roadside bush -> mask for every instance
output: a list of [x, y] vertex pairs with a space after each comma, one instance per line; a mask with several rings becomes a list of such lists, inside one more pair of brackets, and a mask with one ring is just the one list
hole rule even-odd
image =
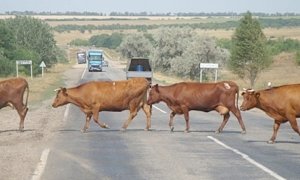
[[90, 42], [87, 40], [79, 39], [75, 39], [73, 40], [68, 44], [75, 46], [90, 46]]
[[300, 51], [299, 49], [296, 53], [296, 62], [299, 66], [300, 64]]
[[300, 49], [300, 40], [288, 39], [281, 38], [277, 40], [269, 40], [267, 43], [268, 48], [270, 51], [271, 55], [276, 55], [282, 52], [289, 52], [296, 51]]
[[105, 34], [98, 35], [92, 36], [89, 40], [89, 44], [91, 45], [95, 45], [97, 47], [104, 47], [112, 49], [116, 49], [121, 43], [122, 41], [123, 35], [119, 33], [112, 33], [111, 35]]
[[15, 62], [11, 60], [8, 59], [0, 54], [0, 73], [1, 71], [0, 75], [1, 77], [5, 77], [13, 74], [16, 72], [15, 67]]

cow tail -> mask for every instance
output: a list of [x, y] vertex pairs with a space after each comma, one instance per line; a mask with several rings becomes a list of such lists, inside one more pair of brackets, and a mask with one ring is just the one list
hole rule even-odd
[[27, 107], [29, 94], [29, 87], [28, 83], [26, 83], [26, 87], [25, 88], [26, 94], [25, 107]]
[[239, 87], [237, 87], [236, 94], [236, 106], [238, 110], [239, 108], [238, 102], [239, 96]]

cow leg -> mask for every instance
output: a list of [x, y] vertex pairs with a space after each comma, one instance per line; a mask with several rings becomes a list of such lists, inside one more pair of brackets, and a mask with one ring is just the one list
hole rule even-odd
[[272, 144], [274, 143], [278, 132], [279, 128], [281, 124], [280, 121], [276, 121], [276, 119], [273, 126], [273, 134], [271, 138], [267, 143]]
[[87, 112], [86, 117], [86, 122], [84, 128], [82, 130], [83, 133], [86, 133], [88, 128], [90, 127], [90, 122], [92, 114], [90, 113], [88, 114]]
[[107, 124], [103, 123], [99, 120], [99, 110], [98, 109], [93, 111], [93, 116], [94, 122], [98, 124], [101, 128], [105, 128], [109, 129], [109, 126]]
[[147, 104], [148, 103], [144, 103], [142, 108], [146, 115], [147, 120], [146, 118], [147, 123], [146, 121], [147, 124], [145, 130], [149, 131], [148, 130], [150, 129], [151, 125], [151, 116], [152, 112], [151, 114], [152, 110], [152, 106]]
[[125, 121], [123, 125], [121, 130], [124, 131], [125, 131], [132, 120], [137, 114], [137, 110], [138, 111], [135, 107], [135, 109], [131, 109], [130, 112], [128, 119]]
[[219, 128], [217, 128], [219, 129], [214, 132], [217, 133], [217, 134], [222, 132], [224, 127], [225, 127], [226, 123], [227, 123], [230, 116], [229, 112], [225, 114], [224, 114], [222, 123], [221, 124]]
[[235, 107], [231, 109], [231, 112], [235, 115], [238, 120], [239, 123], [242, 130], [241, 134], [242, 132], [242, 134], [246, 134], [246, 132], [245, 125], [244, 125], [240, 111], [241, 110], [239, 110]]
[[174, 129], [174, 124], [173, 123], [174, 117], [176, 114], [173, 110], [170, 114], [169, 126], [172, 133]]
[[184, 112], [184, 116], [186, 123], [186, 130], [183, 132], [189, 133], [190, 126], [189, 119], [189, 112], [187, 111]]
[[19, 129], [21, 132], [24, 131], [24, 122], [28, 109], [25, 105], [21, 104], [22, 105], [18, 105], [14, 103], [13, 104], [13, 105], [16, 109], [19, 115], [20, 119], [19, 125]]
[[296, 118], [295, 117], [291, 117], [290, 119], [289, 117], [289, 121], [293, 130], [300, 135], [300, 132], [298, 127]]

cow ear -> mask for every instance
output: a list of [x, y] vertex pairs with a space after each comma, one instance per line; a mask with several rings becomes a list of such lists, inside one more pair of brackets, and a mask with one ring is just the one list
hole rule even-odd
[[61, 88], [61, 90], [63, 94], [63, 95], [68, 96], [67, 91], [67, 89], [65, 88]]
[[242, 92], [241, 95], [243, 96], [245, 93], [246, 92]]
[[255, 92], [255, 97], [258, 98], [260, 97], [260, 93], [258, 91], [256, 94]]

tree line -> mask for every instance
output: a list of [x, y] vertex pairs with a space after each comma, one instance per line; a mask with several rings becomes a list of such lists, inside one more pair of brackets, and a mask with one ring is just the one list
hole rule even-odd
[[[44, 11], [40, 12], [30, 11], [7, 11], [3, 14], [10, 15], [66, 15], [87, 16], [138, 16], [202, 16], [206, 17], [215, 16], [244, 16], [245, 14], [246, 13], [226, 12], [209, 12], [211, 13], [203, 12], [185, 12], [169, 13], [171, 12], [163, 13], [156, 13], [143, 11], [141, 12], [118, 12], [114, 11], [109, 13], [99, 12], [91, 12], [87, 11], [81, 12], [74, 11], [58, 12]], [[276, 12], [278, 13], [270, 13], [256, 12], [252, 12], [253, 16], [264, 17], [270, 17], [287, 16], [291, 17], [292, 16], [299, 16], [300, 14], [298, 13], [289, 13], [291, 12], [282, 13]]]
[[[128, 24], [120, 25], [122, 24], [100, 25], [74, 25], [76, 24], [68, 25], [59, 25], [54, 27], [54, 30], [61, 33], [62, 32], [66, 32], [73, 31], [77, 30], [83, 33], [87, 31], [92, 32], [90, 31], [97, 30], [125, 30], [136, 29], [140, 31], [145, 31], [150, 30], [157, 29], [161, 27], [189, 27], [195, 29], [234, 29], [239, 25], [239, 21], [233, 20], [228, 20], [230, 21], [222, 22], [217, 22], [197, 23], [193, 23], [171, 24], [163, 24], [141, 25], [132, 25]], [[271, 28], [294, 27], [299, 27], [300, 25], [300, 18], [290, 18], [286, 19], [278, 18], [280, 19], [263, 18], [259, 18], [258, 21], [264, 29], [265, 28]]]
[[[19, 16], [10, 19], [0, 20], [0, 76], [5, 76], [12, 75], [16, 73], [16, 60], [32, 60], [33, 68], [33, 75], [40, 73], [41, 69], [39, 66], [42, 61], [49, 67], [56, 63], [60, 60], [64, 60], [64, 52], [57, 47], [54, 38], [51, 27], [45, 22], [41, 20], [23, 16]], [[29, 67], [24, 66], [20, 67], [21, 72], [30, 73]]]

